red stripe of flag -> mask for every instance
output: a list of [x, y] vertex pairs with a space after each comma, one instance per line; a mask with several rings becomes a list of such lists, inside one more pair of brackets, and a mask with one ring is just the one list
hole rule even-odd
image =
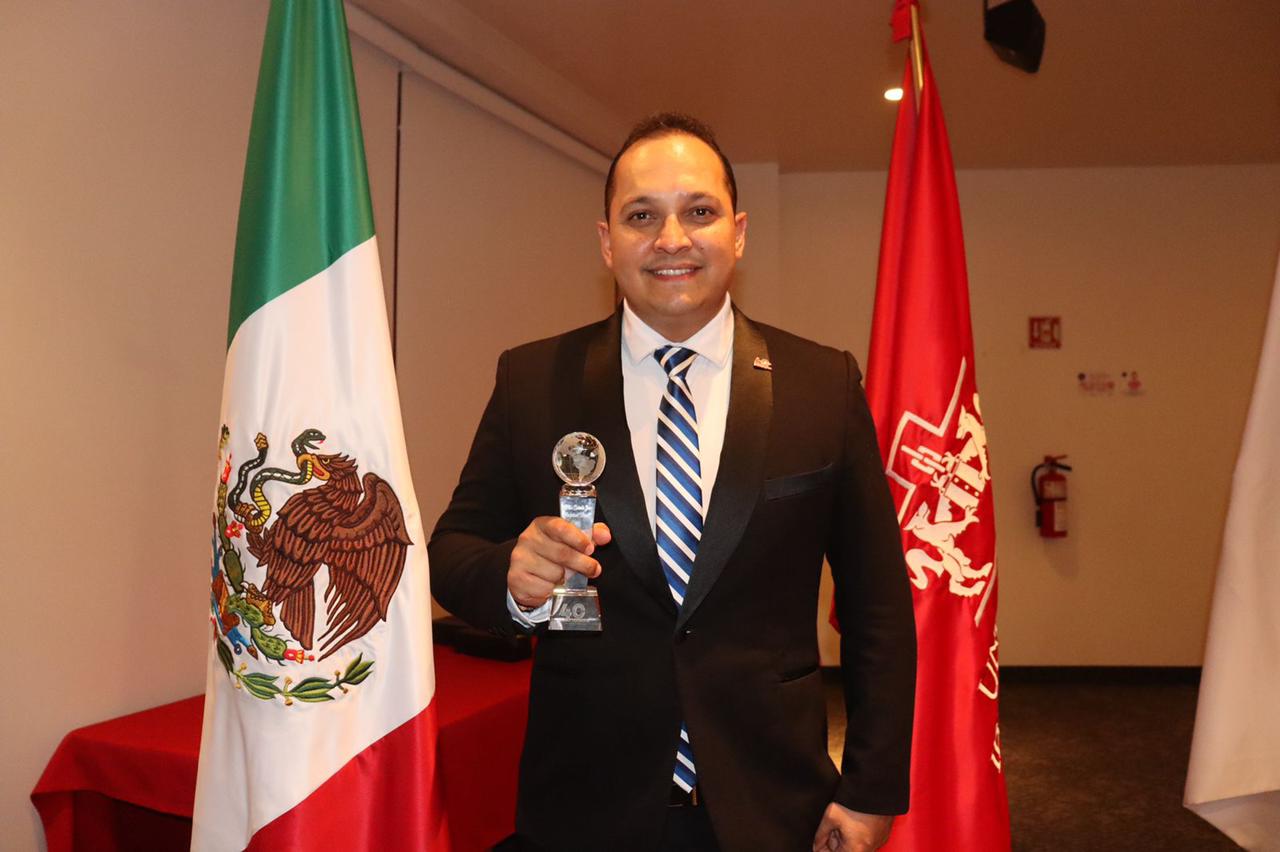
[[434, 701], [426, 709], [358, 754], [305, 799], [254, 834], [247, 848], [248, 852], [295, 849], [431, 850], [435, 852], [449, 852], [450, 844], [440, 783], [437, 778], [437, 730], [436, 707]]

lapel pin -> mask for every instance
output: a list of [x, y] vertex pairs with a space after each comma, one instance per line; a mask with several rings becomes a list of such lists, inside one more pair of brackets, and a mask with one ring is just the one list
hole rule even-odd
[[760, 357], [755, 357], [753, 364], [754, 368], [767, 371], [773, 371], [773, 365], [769, 359]]

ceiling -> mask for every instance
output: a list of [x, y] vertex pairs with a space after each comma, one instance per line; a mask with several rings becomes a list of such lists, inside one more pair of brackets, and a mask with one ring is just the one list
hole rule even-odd
[[[363, 8], [427, 51], [604, 154], [611, 155], [633, 121], [650, 111], [675, 108], [697, 115], [715, 127], [725, 150], [737, 162], [777, 162], [783, 171], [865, 170], [886, 167], [895, 106], [883, 101], [882, 92], [902, 79], [905, 44], [891, 45], [888, 21], [892, 0], [447, 0], [355, 0]], [[1222, 164], [1280, 161], [1280, 4], [1271, 0], [1035, 0], [1048, 24], [1044, 63], [1034, 76], [1000, 63], [982, 37], [982, 0], [924, 0], [922, 18], [958, 168]]]

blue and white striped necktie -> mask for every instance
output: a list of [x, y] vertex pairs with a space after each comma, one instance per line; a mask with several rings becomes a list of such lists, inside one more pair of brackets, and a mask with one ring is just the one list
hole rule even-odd
[[[703, 497], [696, 412], [687, 378], [697, 353], [687, 348], [668, 345], [655, 350], [654, 356], [666, 371], [668, 380], [658, 412], [657, 445], [655, 535], [659, 557], [670, 591], [678, 607], [683, 605], [703, 529]], [[673, 782], [688, 793], [696, 782], [696, 771], [686, 725], [682, 721], [673, 774]]]

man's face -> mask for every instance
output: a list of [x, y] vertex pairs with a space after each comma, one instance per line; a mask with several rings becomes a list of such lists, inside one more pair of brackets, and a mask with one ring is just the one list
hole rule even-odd
[[646, 324], [673, 342], [683, 341], [703, 327], [719, 311], [731, 281], [734, 266], [744, 251], [747, 216], [745, 212], [734, 213], [722, 164], [714, 150], [695, 136], [677, 133], [640, 141], [625, 152], [615, 168], [615, 189], [609, 212], [609, 221], [597, 223], [603, 258], [632, 309]]

